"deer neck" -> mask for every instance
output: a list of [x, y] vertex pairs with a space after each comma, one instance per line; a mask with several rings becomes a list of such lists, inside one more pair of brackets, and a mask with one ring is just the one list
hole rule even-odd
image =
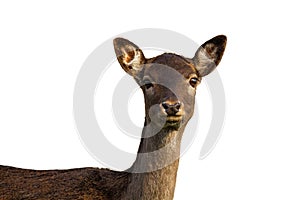
[[[148, 123], [146, 123], [142, 133], [142, 137], [136, 160], [132, 166], [128, 171], [131, 172], [131, 181], [127, 189], [129, 199], [140, 199], [144, 200], [157, 199], [165, 199], [163, 200], [173, 199], [180, 154], [180, 145], [184, 127], [182, 127], [177, 130], [166, 128], [161, 129], [159, 132], [153, 135], [152, 129], [146, 128]], [[152, 138], [148, 136], [152, 134]]]

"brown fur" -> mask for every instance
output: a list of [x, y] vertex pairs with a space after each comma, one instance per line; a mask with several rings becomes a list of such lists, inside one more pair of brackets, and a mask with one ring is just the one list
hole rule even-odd
[[[136, 160], [128, 170], [121, 172], [113, 171], [108, 169], [86, 168], [63, 170], [30, 170], [4, 166], [0, 166], [0, 200], [51, 199], [114, 200], [169, 200], [173, 199], [180, 153], [181, 139], [186, 125], [193, 114], [196, 89], [196, 85], [190, 82], [194, 77], [199, 85], [202, 77], [211, 72], [221, 60], [226, 42], [226, 36], [217, 36], [207, 42], [199, 48], [192, 60], [175, 54], [166, 53], [150, 59], [145, 58], [141, 49], [130, 41], [120, 38], [114, 40], [115, 51], [119, 62], [123, 69], [137, 81], [144, 93], [146, 117], [141, 141]], [[169, 71], [170, 67], [174, 71]], [[158, 131], [154, 130], [159, 127]]]
[[122, 192], [124, 192], [128, 183], [129, 179], [128, 173], [124, 172], [117, 172], [106, 169], [90, 168], [84, 168], [65, 170], [31, 170], [0, 166], [0, 200], [9, 199], [13, 200], [24, 199], [120, 199]]

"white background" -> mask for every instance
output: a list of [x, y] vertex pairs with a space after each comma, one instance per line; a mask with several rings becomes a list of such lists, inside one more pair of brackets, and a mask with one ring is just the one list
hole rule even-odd
[[[37, 169], [71, 168], [89, 166], [103, 167], [91, 157], [81, 143], [73, 121], [72, 107], [74, 83], [83, 62], [96, 47], [109, 38], [120, 33], [140, 28], [158, 28], [169, 29], [185, 35], [200, 44], [218, 34], [227, 34], [228, 44], [225, 54], [218, 70], [222, 78], [226, 95], [226, 119], [221, 138], [213, 152], [204, 160], [198, 160], [200, 150], [210, 116], [209, 96], [203, 83], [196, 96], [200, 107], [200, 119], [203, 127], [189, 151], [181, 158], [175, 195], [175, 199], [203, 199], [207, 200], [230, 199], [299, 199], [300, 171], [300, 135], [299, 120], [300, 116], [299, 77], [300, 67], [298, 62], [300, 41], [299, 21], [299, 13], [297, 1], [251, 1], [247, 2], [237, 1], [196, 1], [192, 2], [158, 1], [145, 2], [139, 1], [94, 1], [53, 1], [49, 2], [35, 1], [1, 1], [0, 6], [0, 164]], [[118, 81], [118, 77], [111, 76], [108, 80], [114, 83]], [[130, 144], [127, 151], [134, 151], [134, 147]], [[136, 99], [141, 100], [137, 92]]]

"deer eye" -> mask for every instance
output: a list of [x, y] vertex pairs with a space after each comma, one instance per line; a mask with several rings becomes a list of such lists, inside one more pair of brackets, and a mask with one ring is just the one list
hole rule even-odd
[[197, 78], [191, 78], [189, 82], [192, 87], [195, 88], [197, 86], [198, 80]]
[[145, 81], [144, 79], [144, 84], [146, 88], [147, 89], [151, 89], [149, 88], [153, 87], [153, 83], [148, 79], [146, 79]]

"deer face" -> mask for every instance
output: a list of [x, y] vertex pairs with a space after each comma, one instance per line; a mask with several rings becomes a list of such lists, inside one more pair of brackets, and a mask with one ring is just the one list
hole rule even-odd
[[191, 59], [174, 54], [166, 53], [150, 59], [146, 59], [141, 49], [130, 41], [122, 38], [116, 38], [114, 41], [114, 46], [118, 61], [124, 70], [135, 79], [140, 86], [144, 93], [146, 117], [147, 123], [153, 122], [159, 125], [163, 128], [174, 129], [176, 130], [187, 123], [193, 114], [196, 90], [197, 86], [201, 81], [202, 77], [214, 70], [221, 60], [226, 44], [226, 36], [218, 36], [203, 44], [196, 52], [194, 57]]

